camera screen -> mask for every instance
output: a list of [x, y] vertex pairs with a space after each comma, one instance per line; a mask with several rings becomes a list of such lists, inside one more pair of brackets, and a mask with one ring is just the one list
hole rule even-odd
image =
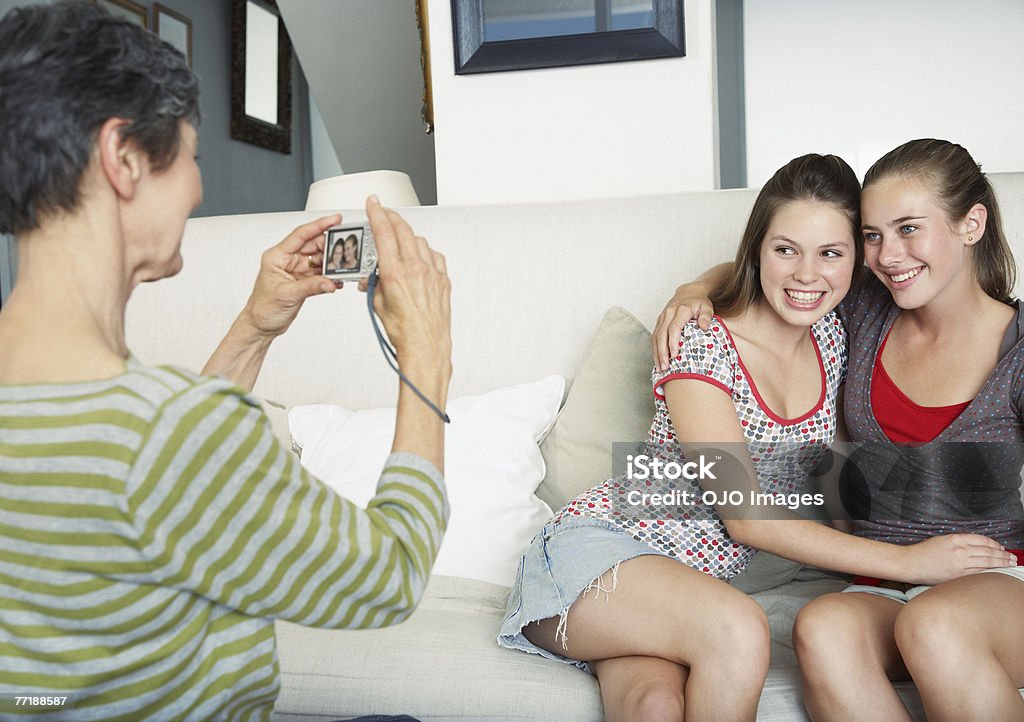
[[331, 232], [328, 236], [325, 273], [346, 273], [359, 271], [362, 251], [363, 235], [363, 228], [356, 228], [352, 229], [339, 229]]

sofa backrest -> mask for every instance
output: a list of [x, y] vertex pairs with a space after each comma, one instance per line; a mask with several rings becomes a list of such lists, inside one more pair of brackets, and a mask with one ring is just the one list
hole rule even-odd
[[[714, 264], [731, 259], [757, 191], [724, 190], [605, 200], [527, 205], [411, 208], [402, 212], [415, 229], [446, 255], [453, 286], [454, 397], [536, 379], [552, 373], [572, 377], [605, 310], [614, 305], [625, 307], [650, 326], [675, 286]], [[247, 299], [263, 251], [301, 223], [322, 214], [293, 212], [199, 218], [188, 221], [183, 242], [184, 269], [177, 277], [138, 288], [130, 304], [127, 325], [129, 346], [144, 363], [168, 363], [199, 370]], [[332, 296], [310, 299], [292, 328], [272, 349], [255, 391], [261, 397], [289, 406], [301, 403], [340, 403], [355, 409], [394, 404], [398, 382], [380, 354], [370, 326], [364, 296], [351, 286]], [[1007, 232], [1019, 263], [1024, 265], [1024, 173], [993, 174]], [[362, 210], [344, 213], [346, 222], [363, 219]]]

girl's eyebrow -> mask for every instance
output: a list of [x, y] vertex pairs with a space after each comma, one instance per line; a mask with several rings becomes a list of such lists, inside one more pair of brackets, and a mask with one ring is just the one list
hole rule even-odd
[[[791, 239], [783, 235], [778, 235], [768, 239], [769, 242], [778, 241], [786, 242], [795, 245], [800, 246], [804, 245], [799, 242]], [[832, 241], [815, 247], [827, 248], [839, 246], [844, 247], [850, 247], [850, 242], [843, 240], [845, 241]]]
[[[928, 216], [905, 216], [893, 220], [888, 223], [888, 227], [892, 227], [910, 221], [915, 221], [926, 220]], [[879, 229], [875, 226], [867, 224], [862, 224], [862, 230], [877, 230]]]

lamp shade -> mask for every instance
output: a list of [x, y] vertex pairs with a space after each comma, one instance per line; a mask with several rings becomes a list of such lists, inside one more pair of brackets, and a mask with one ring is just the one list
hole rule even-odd
[[383, 205], [394, 208], [413, 207], [421, 205], [410, 178], [405, 172], [386, 170], [380, 170], [340, 175], [316, 181], [310, 185], [304, 210], [329, 211], [343, 209], [358, 209], [363, 207], [367, 196], [375, 193]]

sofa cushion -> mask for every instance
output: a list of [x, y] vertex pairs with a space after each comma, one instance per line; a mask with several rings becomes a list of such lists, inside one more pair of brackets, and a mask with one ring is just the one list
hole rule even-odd
[[[508, 587], [473, 580], [432, 576], [417, 610], [402, 625], [376, 630], [317, 630], [282, 622], [275, 624], [283, 682], [274, 717], [282, 722], [335, 719], [368, 714], [408, 714], [426, 722], [453, 720], [594, 721], [602, 719], [602, 706], [595, 678], [576, 668], [535, 655], [499, 647], [494, 640], [504, 618]], [[758, 720], [805, 720], [790, 636], [795, 615], [810, 598], [843, 588], [844, 580], [820, 576], [754, 596], [767, 613], [772, 635], [772, 667], [760, 701]]]
[[612, 442], [640, 442], [646, 439], [655, 409], [650, 377], [651, 371], [650, 333], [639, 320], [621, 307], [613, 307], [607, 311], [576, 374], [561, 412], [541, 448], [548, 471], [536, 495], [557, 510], [581, 492], [609, 477], [612, 471]]
[[274, 719], [284, 720], [335, 719], [366, 714], [409, 714], [421, 720], [560, 720], [566, 722], [601, 720], [602, 706], [595, 678], [571, 666], [499, 647], [495, 639], [504, 616], [508, 587], [479, 581], [432, 575], [420, 605], [407, 621], [397, 626], [375, 630], [341, 631], [317, 630], [279, 622], [275, 625], [283, 681]]
[[[544, 463], [537, 443], [551, 427], [564, 393], [564, 378], [552, 375], [540, 381], [507, 387], [477, 396], [468, 396], [449, 402], [447, 409], [452, 422], [446, 430], [445, 476], [451, 510], [448, 527], [432, 572], [510, 585], [517, 571], [519, 558], [552, 510], [533, 494], [544, 475]], [[354, 411], [331, 405], [296, 406], [288, 413], [293, 439], [300, 451], [303, 466], [342, 496], [364, 507], [376, 492], [378, 477], [392, 445], [395, 421], [394, 408]]]

